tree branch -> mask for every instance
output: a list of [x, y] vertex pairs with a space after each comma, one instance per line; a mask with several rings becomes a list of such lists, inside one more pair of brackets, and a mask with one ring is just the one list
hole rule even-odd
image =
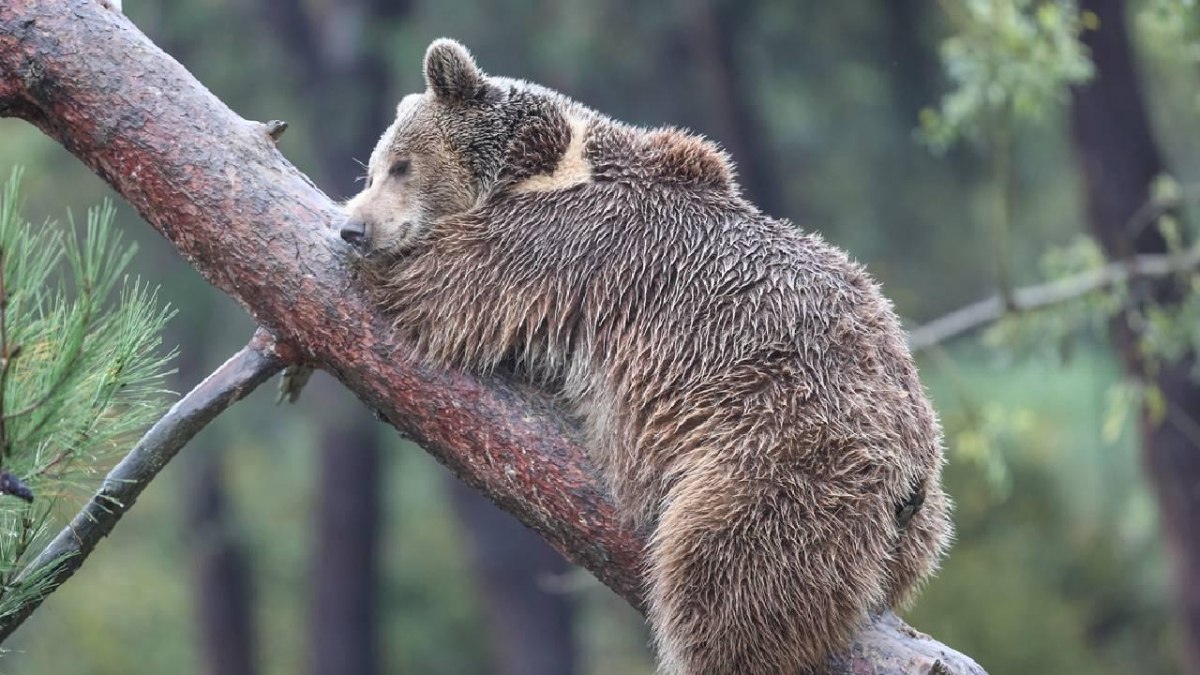
[[[513, 514], [635, 606], [642, 608], [641, 580], [643, 539], [620, 525], [578, 442], [579, 432], [543, 393], [503, 378], [478, 379], [422, 367], [394, 337], [387, 318], [377, 313], [345, 258], [343, 244], [329, 234], [328, 225], [339, 220], [336, 206], [281, 156], [261, 126], [238, 117], [120, 15], [91, 0], [7, 0], [0, 5], [0, 88], [13, 87], [35, 104], [32, 111], [16, 111], [52, 136], [111, 184], [212, 283], [242, 304], [258, 323], [297, 348], [305, 361], [328, 370], [388, 421], [414, 439], [461, 478]], [[862, 631], [853, 650], [838, 663], [836, 672], [892, 673], [982, 673], [970, 659], [920, 637], [887, 614]]]
[[4, 640], [32, 614], [47, 596], [74, 574], [103, 537], [107, 536], [145, 488], [183, 446], [220, 413], [278, 372], [291, 361], [290, 350], [279, 344], [261, 328], [249, 343], [175, 404], [156, 424], [151, 427], [128, 454], [109, 472], [99, 490], [72, 520], [21, 572], [17, 582], [49, 575], [50, 585], [37, 599], [23, 606], [19, 612], [0, 617], [0, 643]]
[[910, 332], [908, 343], [914, 352], [921, 351], [994, 323], [1009, 314], [1042, 309], [1074, 300], [1098, 291], [1111, 288], [1134, 279], [1160, 278], [1194, 270], [1200, 266], [1200, 245], [1178, 255], [1146, 254], [1110, 263], [1100, 268], [1037, 285], [1018, 288], [1013, 291], [1011, 307], [1000, 293], [968, 305], [920, 326]]

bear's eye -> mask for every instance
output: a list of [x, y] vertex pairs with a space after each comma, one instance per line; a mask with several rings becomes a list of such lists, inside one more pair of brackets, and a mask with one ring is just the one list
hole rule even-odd
[[398, 160], [391, 165], [389, 169], [389, 175], [391, 176], [398, 177], [406, 175], [410, 168], [410, 161], [406, 159], [404, 160]]

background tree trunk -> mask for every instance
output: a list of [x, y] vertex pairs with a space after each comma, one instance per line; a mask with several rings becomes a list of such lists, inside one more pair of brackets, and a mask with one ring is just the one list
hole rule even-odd
[[[236, 514], [231, 512], [226, 495], [225, 463], [226, 454], [221, 435], [210, 432], [195, 441], [197, 451], [182, 460], [190, 466], [183, 479], [187, 483], [181, 493], [185, 521], [183, 531], [191, 534], [187, 538], [192, 565], [192, 591], [200, 660], [209, 675], [252, 675], [257, 672], [256, 663], [257, 632], [254, 620], [254, 600], [253, 583], [244, 548], [237, 534]], [[204, 354], [181, 352], [176, 378], [182, 391], [204, 378]], [[174, 331], [189, 332], [205, 344], [211, 343], [207, 324], [192, 317], [180, 317], [187, 325], [174, 327]], [[194, 308], [200, 315], [206, 315], [212, 308], [205, 303]]]
[[256, 634], [252, 619], [251, 585], [245, 558], [228, 520], [222, 471], [222, 453], [217, 447], [208, 447], [188, 461], [194, 471], [187, 502], [188, 510], [185, 531], [189, 533], [194, 579], [193, 585], [202, 660], [211, 675], [252, 675], [256, 672], [255, 659]]
[[[1154, 224], [1137, 224], [1134, 217], [1150, 200], [1151, 181], [1166, 169], [1152, 132], [1126, 24], [1126, 6], [1121, 0], [1084, 0], [1082, 9], [1093, 12], [1101, 19], [1099, 29], [1084, 33], [1084, 43], [1090, 48], [1097, 72], [1093, 82], [1075, 90], [1071, 107], [1071, 126], [1085, 187], [1086, 211], [1093, 232], [1111, 259], [1166, 252], [1166, 243]], [[1193, 357], [1150, 370], [1137, 349], [1142, 308], [1151, 303], [1170, 304], [1178, 295], [1173, 282], [1169, 279], [1133, 287], [1135, 304], [1111, 326], [1111, 337], [1128, 374], [1160, 389], [1168, 407], [1165, 419], [1156, 420], [1144, 409], [1140, 417], [1145, 466], [1160, 509], [1164, 539], [1174, 558], [1178, 598], [1183, 614], [1191, 672], [1200, 672], [1200, 529], [1200, 448], [1197, 419], [1200, 414], [1200, 387], [1192, 377]]]
[[481, 591], [484, 616], [487, 621], [495, 675], [574, 675], [577, 670], [572, 599], [567, 589], [553, 587], [571, 568], [563, 558], [534, 533], [479, 494], [459, 481], [450, 481], [450, 491], [455, 509], [469, 537], [469, 556], [476, 582]]
[[[318, 399], [322, 408], [346, 409], [321, 435], [316, 486], [315, 541], [312, 551], [312, 603], [310, 609], [311, 672], [368, 675], [379, 672], [377, 609], [383, 473], [377, 421], [361, 406], [348, 407], [320, 380], [298, 405], [312, 405]], [[288, 55], [312, 120], [337, 119], [349, 121], [314, 137], [318, 160], [318, 180], [334, 194], [347, 197], [355, 192], [355, 181], [361, 170], [353, 158], [368, 156], [392, 106], [387, 103], [390, 82], [381, 52], [366, 42], [366, 27], [405, 15], [410, 3], [367, 0], [332, 0], [311, 4], [296, 0], [263, 0], [262, 18]]]
[[[697, 90], [704, 93], [696, 97], [699, 108], [709, 112], [698, 127], [708, 127], [709, 134], [718, 140], [736, 162], [739, 181], [751, 201], [768, 214], [777, 217], [788, 217], [774, 168], [766, 128], [756, 113], [752, 88], [758, 85], [752, 68], [744, 67], [744, 56], [736, 47], [747, 42], [740, 34], [755, 4], [728, 0], [701, 0], [686, 3], [687, 24], [690, 67], [697, 75]], [[666, 78], [678, 77], [678, 73], [665, 73]]]
[[328, 425], [322, 434], [317, 479], [316, 544], [313, 550], [312, 573], [313, 592], [310, 613], [311, 673], [343, 673], [350, 675], [369, 675], [380, 672], [376, 600], [378, 596], [381, 471], [377, 423], [354, 413], [347, 421]]
[[942, 76], [936, 52], [921, 35], [921, 26], [926, 20], [925, 11], [936, 6], [919, 0], [882, 0], [877, 4], [886, 15], [883, 52], [890, 59], [891, 71], [888, 80], [897, 109], [896, 117], [908, 125], [917, 123], [920, 111], [937, 99], [938, 84]]

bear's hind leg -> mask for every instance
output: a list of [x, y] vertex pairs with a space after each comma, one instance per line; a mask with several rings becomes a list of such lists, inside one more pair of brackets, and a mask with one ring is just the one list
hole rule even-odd
[[846, 504], [835, 486], [813, 485], [796, 476], [783, 485], [709, 469], [684, 478], [674, 486], [651, 541], [649, 568], [649, 615], [664, 675], [796, 675], [817, 671], [831, 651], [843, 646], [871, 609], [883, 603], [888, 551], [887, 507]]

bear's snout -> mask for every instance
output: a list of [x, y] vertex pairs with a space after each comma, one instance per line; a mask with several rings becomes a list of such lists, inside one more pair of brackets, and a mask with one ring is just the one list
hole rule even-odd
[[350, 217], [345, 220], [340, 228], [340, 237], [347, 243], [357, 248], [363, 247], [366, 243], [366, 225], [364, 221], [356, 218]]

